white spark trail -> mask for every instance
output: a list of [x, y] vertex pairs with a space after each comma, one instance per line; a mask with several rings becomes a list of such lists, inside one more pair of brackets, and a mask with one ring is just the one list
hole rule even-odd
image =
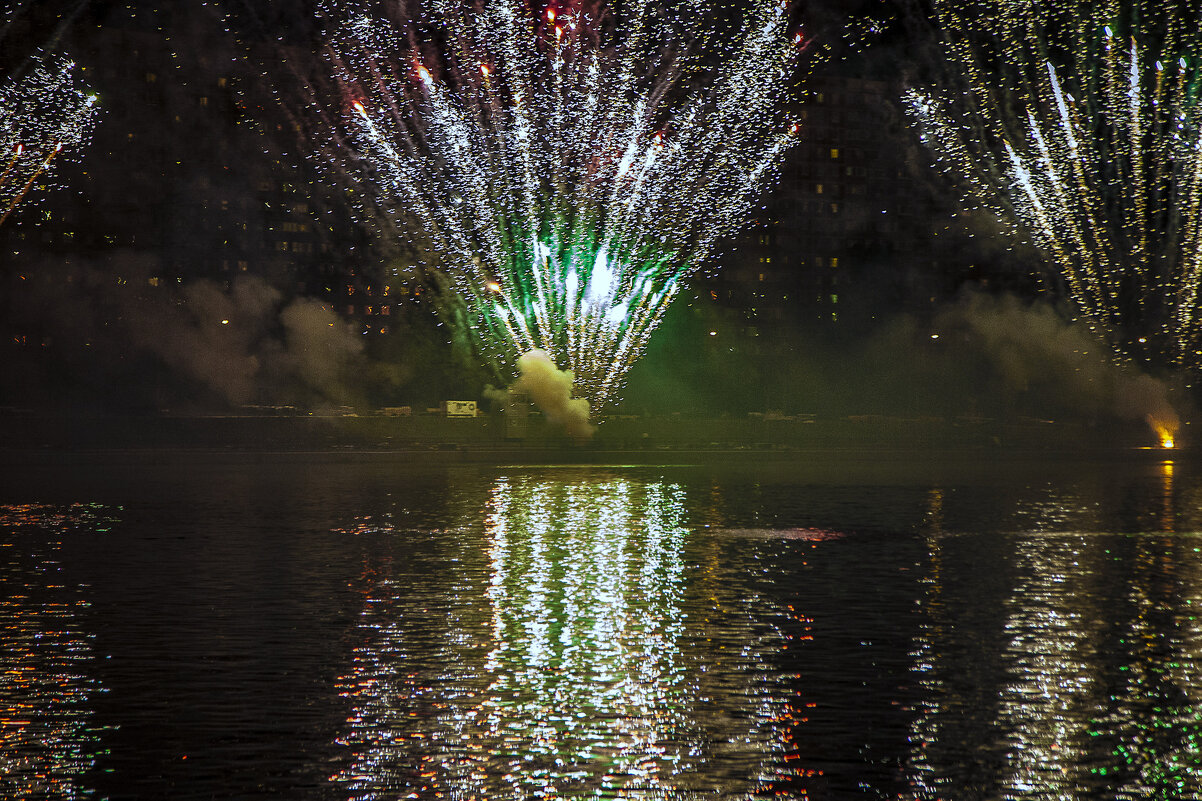
[[1059, 273], [1080, 316], [1105, 338], [1120, 357], [1154, 369], [1202, 369], [1202, 190], [1202, 108], [1198, 102], [1202, 76], [1202, 8], [1184, 0], [1005, 0], [985, 5], [967, 0], [934, 0], [935, 19], [943, 42], [944, 71], [940, 80], [906, 95], [908, 106], [926, 141], [947, 170], [963, 180], [970, 198], [1043, 250], [1054, 273]]
[[[770, 184], [797, 129], [788, 116], [804, 48], [796, 43], [786, 7], [778, 0], [753, 0], [741, 31], [698, 28], [717, 15], [704, 8], [669, 10], [653, 0], [637, 0], [612, 10], [578, 1], [529, 11], [521, 0], [479, 0], [463, 4], [439, 1], [429, 9], [408, 8], [413, 28], [404, 32], [330, 1], [328, 11], [346, 20], [330, 40], [329, 53], [345, 95], [362, 105], [346, 117], [353, 159], [373, 209], [384, 208], [397, 229], [418, 224], [433, 267], [446, 276], [455, 301], [466, 309], [485, 356], [511, 378], [522, 353], [538, 348], [574, 375], [576, 389], [597, 411], [616, 401], [626, 375], [683, 283], [746, 218], [753, 200]], [[699, 41], [711, 42], [709, 51], [691, 52]]]

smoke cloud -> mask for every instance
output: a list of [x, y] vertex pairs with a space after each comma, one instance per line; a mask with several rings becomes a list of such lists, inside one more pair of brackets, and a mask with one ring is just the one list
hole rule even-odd
[[361, 402], [364, 389], [373, 384], [399, 384], [405, 376], [401, 368], [372, 361], [364, 353], [363, 339], [325, 304], [310, 298], [284, 299], [280, 292], [255, 276], [236, 280], [228, 291], [210, 281], [199, 281], [185, 287], [178, 308], [157, 307], [156, 312], [130, 318], [131, 334], [135, 342], [159, 356], [172, 370], [202, 383], [231, 404], [297, 402], [307, 405], [350, 405]]
[[237, 283], [228, 294], [210, 282], [199, 282], [183, 289], [179, 307], [154, 305], [139, 309], [140, 313], [126, 318], [133, 344], [159, 356], [168, 367], [214, 391], [230, 404], [244, 404], [255, 400], [257, 380], [264, 362], [255, 345], [263, 334], [263, 310], [278, 302], [278, 292], [257, 280], [244, 280]]
[[897, 314], [867, 322], [868, 312], [858, 308], [842, 314], [838, 324], [800, 323], [762, 330], [770, 336], [741, 335], [726, 324], [720, 308], [700, 298], [668, 321], [652, 340], [647, 358], [632, 369], [628, 409], [658, 414], [713, 415], [767, 412], [828, 418], [883, 416], [905, 419], [968, 418], [1020, 421], [1053, 420], [1101, 430], [1119, 424], [1147, 422], [1170, 433], [1193, 411], [1186, 389], [1115, 361], [1111, 350], [1085, 325], [1072, 322], [1066, 313], [1050, 303], [969, 290], [928, 316]]
[[259, 277], [241, 276], [229, 283], [201, 280], [175, 285], [162, 278], [162, 265], [154, 259], [123, 253], [119, 258], [96, 265], [50, 265], [30, 274], [13, 328], [34, 331], [44, 346], [30, 364], [43, 366], [39, 376], [28, 371], [20, 387], [1, 387], [17, 402], [61, 395], [97, 395], [118, 405], [204, 409], [251, 404], [292, 405], [308, 409], [361, 404], [374, 394], [387, 396], [414, 376], [406, 360], [376, 360], [365, 349], [365, 338], [329, 306], [313, 298], [288, 296]]
[[1172, 435], [1181, 423], [1169, 397], [1169, 387], [1163, 382], [1130, 366], [1116, 365], [1107, 347], [1083, 325], [1071, 323], [1047, 303], [1025, 303], [1011, 296], [990, 296], [968, 292], [957, 305], [944, 312], [935, 322], [941, 327], [969, 332], [989, 356], [1011, 390], [1026, 393], [1034, 388], [1058, 398], [1061, 403], [1093, 415], [1110, 415], [1129, 420], [1145, 420], [1159, 435]]
[[523, 354], [518, 361], [519, 377], [512, 388], [528, 393], [535, 404], [552, 422], [563, 426], [568, 435], [578, 438], [591, 437], [595, 429], [589, 422], [589, 406], [587, 400], [571, 397], [573, 378], [572, 372], [558, 369], [548, 354], [542, 350], [535, 349]]

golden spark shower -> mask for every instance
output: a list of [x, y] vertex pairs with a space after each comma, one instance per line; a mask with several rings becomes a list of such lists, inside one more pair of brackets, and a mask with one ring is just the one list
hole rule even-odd
[[1198, 100], [1202, 35], [1198, 6], [1171, 0], [1017, 0], [985, 2], [934, 0], [933, 9], [946, 70], [937, 85], [909, 91], [907, 100], [927, 144], [973, 199], [1041, 249], [1051, 267], [1049, 287], [1070, 297], [1078, 315], [1124, 360], [1152, 370], [1195, 369], [1202, 363], [1199, 281], [1202, 277], [1202, 128]]

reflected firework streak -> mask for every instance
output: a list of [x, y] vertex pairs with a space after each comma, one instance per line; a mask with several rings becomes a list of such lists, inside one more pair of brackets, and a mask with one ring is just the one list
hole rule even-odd
[[0, 603], [0, 796], [7, 798], [39, 798], [72, 799], [92, 797], [87, 774], [96, 767], [102, 730], [94, 721], [94, 697], [105, 690], [94, 675], [94, 636], [84, 630], [80, 619], [90, 605], [80, 589], [61, 584], [62, 536], [76, 527], [101, 531], [109, 521], [99, 507], [79, 505], [63, 508], [33, 505], [0, 506], [0, 544], [6, 556], [0, 563], [0, 579], [8, 591]]
[[[989, 788], [990, 797], [1045, 799], [1100, 797], [1120, 799], [1169, 798], [1197, 799], [1202, 775], [1202, 715], [1199, 710], [1200, 639], [1195, 609], [1200, 551], [1194, 538], [1172, 532], [1177, 515], [1172, 464], [1166, 461], [1144, 509], [1148, 520], [1156, 517], [1166, 533], [1142, 533], [1120, 535], [1075, 531], [1097, 524], [1091, 506], [1072, 494], [1048, 498], [1020, 512], [1031, 530], [1006, 537], [996, 552], [1005, 562], [994, 566], [1006, 589], [996, 616], [980, 602], [989, 591], [956, 575], [966, 561], [979, 561], [990, 535], [947, 536], [940, 528], [942, 494], [934, 493], [928, 536], [929, 560], [923, 622], [913, 645], [914, 675], [925, 691], [910, 731], [912, 751], [908, 767], [911, 801], [948, 798], [948, 787]], [[1120, 615], [1099, 613], [1114, 586], [1127, 587]], [[996, 636], [981, 636], [983, 629], [972, 617], [1000, 622]]]
[[1039, 245], [1057, 270], [1080, 315], [1121, 355], [1147, 366], [1197, 368], [1202, 362], [1202, 109], [1198, 102], [1202, 32], [1196, 5], [1162, 0], [1091, 0], [979, 3], [956, 0], [935, 0], [949, 74], [939, 88], [910, 91], [908, 101], [928, 145], [978, 202]]
[[698, 22], [722, 17], [717, 10], [692, 6], [673, 12], [643, 0], [612, 10], [575, 4], [549, 5], [537, 20], [517, 0], [483, 0], [472, 8], [440, 3], [433, 24], [438, 45], [421, 36], [414, 21], [404, 34], [367, 16], [352, 16], [333, 38], [329, 51], [345, 98], [350, 159], [344, 149], [333, 155], [339, 171], [358, 167], [359, 200], [403, 229], [411, 216], [427, 238], [432, 264], [446, 280], [445, 304], [474, 329], [486, 357], [501, 376], [512, 379], [519, 355], [538, 348], [574, 375], [576, 391], [597, 411], [615, 398], [629, 369], [686, 278], [703, 263], [719, 239], [737, 229], [761, 189], [775, 177], [777, 165], [799, 128], [784, 121], [784, 105], [803, 45], [781, 0], [756, 0], [741, 31], [697, 30]]
[[[623, 482], [595, 490], [586, 487], [559, 498], [527, 493], [503, 480], [494, 490], [492, 513], [488, 521], [490, 558], [494, 571], [491, 589], [494, 647], [489, 655], [490, 697], [477, 712], [477, 722], [494, 739], [510, 734], [515, 791], [528, 792], [531, 784], [553, 786], [567, 779], [587, 779], [598, 760], [607, 766], [599, 784], [613, 791], [624, 786], [662, 787], [662, 781], [690, 768], [695, 756], [678, 735], [687, 728], [689, 690], [679, 644], [684, 624], [680, 606], [683, 583], [683, 505], [678, 488], [656, 485], [637, 489]], [[532, 771], [522, 765], [533, 757], [537, 767]]]
[[[372, 642], [357, 652], [354, 667], [342, 682], [354, 704], [342, 742], [354, 749], [350, 763], [335, 777], [352, 797], [518, 798], [589, 797], [661, 799], [746, 798], [770, 780], [790, 775], [779, 763], [788, 702], [765, 690], [763, 643], [745, 645], [749, 621], [716, 609], [704, 623], [686, 615], [685, 502], [681, 486], [620, 479], [570, 481], [501, 477], [493, 487], [484, 523], [486, 571], [441, 623], [437, 598], [416, 587], [385, 581], [375, 586], [363, 619]], [[460, 579], [478, 557], [464, 553], [455, 560]], [[439, 657], [422, 657], [429, 643], [438, 643]], [[404, 592], [418, 599], [418, 609], [405, 608]], [[709, 677], [743, 675], [737, 683]], [[437, 578], [439, 594], [447, 591], [443, 578]]]

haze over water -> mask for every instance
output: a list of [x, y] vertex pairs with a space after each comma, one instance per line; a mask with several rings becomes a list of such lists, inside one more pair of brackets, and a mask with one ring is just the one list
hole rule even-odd
[[224, 456], [92, 457], [4, 469], [0, 505], [0, 797], [135, 799], [658, 798], [1129, 799], [1202, 797], [1201, 733], [1202, 475], [1194, 462], [1135, 452], [1103, 463], [970, 458], [953, 461], [819, 454], [804, 463], [739, 467], [409, 467], [326, 456]]

